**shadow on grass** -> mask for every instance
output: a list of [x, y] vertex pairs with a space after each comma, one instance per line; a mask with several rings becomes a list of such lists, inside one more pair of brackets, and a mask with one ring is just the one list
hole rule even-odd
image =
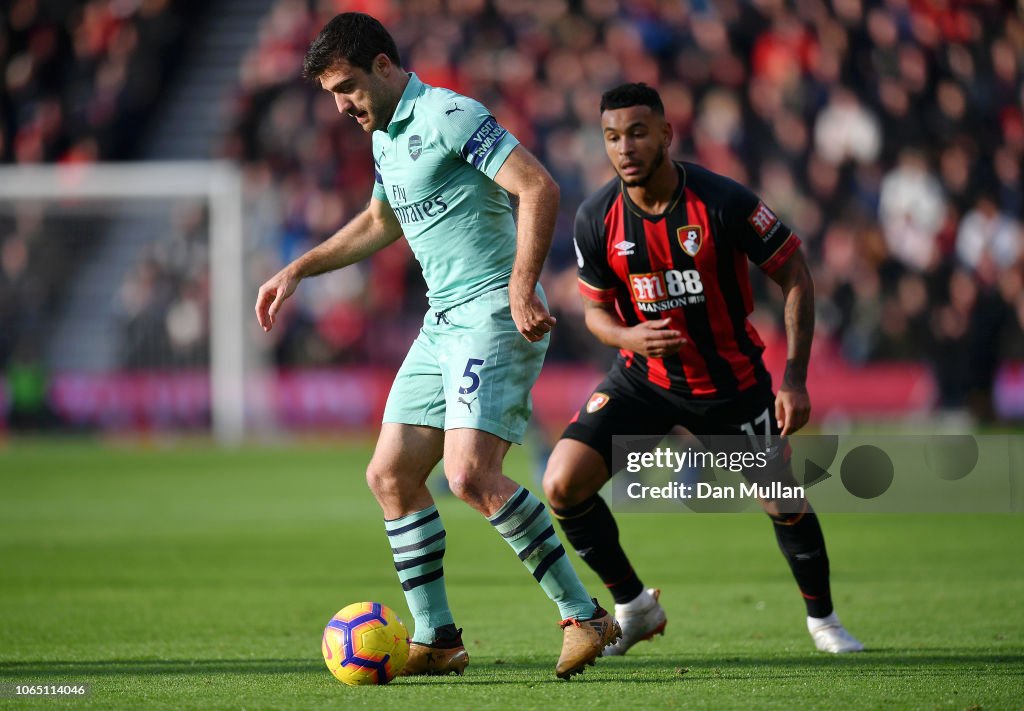
[[[870, 673], [881, 676], [912, 676], [935, 677], [973, 673], [988, 676], [1024, 676], [1024, 650], [959, 652], [955, 650], [936, 648], [932, 649], [886, 649], [842, 656], [809, 654], [791, 656], [681, 655], [677, 656], [641, 655], [600, 660], [597, 666], [576, 679], [590, 683], [682, 683], [728, 679], [820, 677], [824, 673], [839, 675]], [[326, 671], [320, 659], [266, 659], [76, 660], [0, 662], [0, 679], [57, 678], [108, 676], [140, 676], [214, 674], [274, 674], [321, 673]], [[553, 676], [553, 660], [517, 657], [501, 659], [478, 654], [466, 677], [401, 678], [400, 686], [452, 684], [465, 685], [490, 684], [531, 684], [564, 683]]]
[[254, 659], [242, 660], [222, 659], [218, 660], [204, 659], [135, 660], [127, 659], [103, 660], [71, 660], [0, 662], [0, 678], [24, 678], [28, 675], [68, 678], [75, 675], [104, 676], [135, 675], [230, 674], [285, 674], [326, 671], [323, 661], [316, 659], [297, 659]]
[[637, 655], [619, 658], [611, 662], [620, 668], [627, 667], [638, 671], [646, 667], [681, 664], [703, 669], [728, 667], [753, 668], [769, 667], [806, 668], [811, 671], [826, 668], [838, 670], [879, 667], [921, 667], [976, 664], [981, 665], [1003, 665], [1016, 667], [1024, 674], [1024, 649], [990, 651], [958, 651], [954, 649], [894, 649], [888, 649], [870, 649], [861, 653], [836, 655], [817, 653], [809, 653], [805, 655], [774, 656], [738, 655], [720, 654], [716, 655], [680, 654], [669, 657], [658, 655]]
[[[599, 660], [597, 665], [573, 680], [577, 683], [596, 684], [622, 683], [657, 684], [699, 683], [727, 680], [821, 678], [823, 674], [838, 676], [859, 676], [869, 672], [873, 677], [935, 677], [960, 676], [966, 673], [988, 677], [1024, 677], [1024, 653], [958, 653], [954, 650], [917, 650], [886, 650], [841, 656], [812, 654], [783, 657], [700, 656], [672, 658], [661, 656], [638, 656]], [[559, 684], [564, 682], [554, 677], [552, 662], [509, 657], [496, 664], [494, 658], [478, 656], [464, 677], [435, 677], [403, 678], [398, 683], [402, 686], [513, 684]]]

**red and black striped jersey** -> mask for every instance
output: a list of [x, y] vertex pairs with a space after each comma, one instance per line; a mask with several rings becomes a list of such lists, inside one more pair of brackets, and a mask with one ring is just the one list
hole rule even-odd
[[747, 260], [771, 275], [799, 248], [800, 241], [755, 194], [736, 182], [691, 163], [676, 163], [680, 176], [679, 187], [667, 211], [660, 215], [646, 214], [633, 203], [617, 177], [582, 204], [576, 216], [575, 233], [580, 289], [585, 298], [614, 305], [626, 326], [667, 317], [686, 340], [678, 354], [658, 359], [622, 350], [618, 356], [621, 368], [683, 398], [726, 398], [771, 380], [761, 358], [765, 346], [748, 319], [753, 307]]

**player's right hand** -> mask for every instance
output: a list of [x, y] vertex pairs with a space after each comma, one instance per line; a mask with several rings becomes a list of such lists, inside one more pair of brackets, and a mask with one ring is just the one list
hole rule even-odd
[[655, 321], [646, 321], [629, 328], [623, 346], [627, 350], [649, 357], [662, 358], [673, 355], [678, 352], [686, 340], [679, 331], [669, 328], [672, 319], [666, 318]]
[[283, 303], [295, 290], [301, 278], [293, 275], [289, 268], [284, 268], [260, 287], [255, 308], [258, 321], [265, 332], [269, 332], [272, 328], [277, 314]]

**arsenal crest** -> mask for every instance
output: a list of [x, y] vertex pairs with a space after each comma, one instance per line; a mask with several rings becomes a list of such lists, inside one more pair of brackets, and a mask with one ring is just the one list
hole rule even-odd
[[418, 135], [410, 135], [408, 146], [410, 158], [415, 161], [420, 157], [422, 150], [422, 138]]
[[703, 229], [701, 225], [688, 225], [677, 229], [677, 238], [682, 249], [691, 257], [695, 257], [699, 251], [703, 243]]
[[610, 398], [607, 394], [600, 392], [594, 392], [591, 397], [586, 406], [586, 411], [591, 414], [596, 412], [603, 408], [610, 400]]

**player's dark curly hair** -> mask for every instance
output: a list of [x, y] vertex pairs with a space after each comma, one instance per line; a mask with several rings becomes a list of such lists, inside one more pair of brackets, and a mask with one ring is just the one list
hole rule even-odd
[[371, 72], [373, 60], [382, 52], [397, 66], [401, 66], [400, 56], [394, 39], [377, 19], [363, 13], [349, 12], [337, 15], [325, 25], [311, 45], [304, 58], [303, 74], [307, 79], [316, 80], [342, 60], [367, 72]]
[[657, 91], [644, 83], [627, 83], [609, 90], [602, 95], [600, 111], [619, 109], [634, 106], [641, 105], [650, 107], [654, 113], [664, 116], [664, 106]]

